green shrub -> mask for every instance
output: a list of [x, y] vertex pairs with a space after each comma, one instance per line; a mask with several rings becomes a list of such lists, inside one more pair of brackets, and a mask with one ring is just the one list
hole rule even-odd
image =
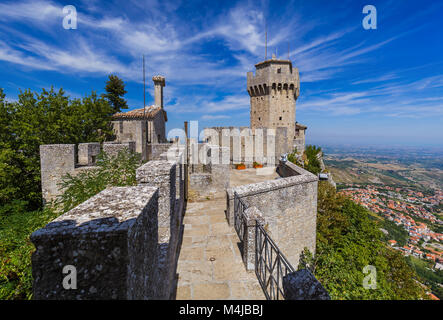
[[64, 189], [64, 193], [56, 199], [56, 206], [61, 206], [62, 210], [65, 212], [73, 208], [110, 186], [125, 186], [136, 185], [136, 169], [141, 165], [140, 154], [127, 151], [120, 151], [116, 156], [111, 157], [104, 153], [100, 154], [97, 159], [97, 168], [85, 170], [75, 175], [75, 176], [68, 174], [63, 177], [60, 187]]
[[0, 299], [30, 299], [32, 296], [32, 284], [33, 282], [31, 264], [31, 255], [35, 248], [29, 238], [30, 234], [34, 231], [42, 227], [59, 215], [50, 209], [31, 211], [26, 211], [27, 203], [23, 201], [14, 201], [6, 205], [0, 207]]
[[[388, 247], [383, 240], [383, 235], [379, 230], [377, 224], [370, 219], [367, 209], [355, 203], [348, 198], [339, 195], [331, 185], [324, 181], [319, 181], [316, 254], [314, 259], [304, 251], [301, 261], [311, 269], [315, 271], [315, 275], [327, 290], [332, 299], [427, 299], [421, 286], [416, 281], [419, 277], [408, 265], [404, 257], [398, 252]], [[373, 290], [364, 288], [362, 284], [365, 276], [362, 269], [367, 265], [372, 265], [376, 267], [377, 275], [377, 289]]]
[[297, 160], [297, 148], [292, 153], [288, 154], [288, 161], [289, 161], [303, 168], [312, 173], [318, 175], [321, 171], [321, 167], [320, 162], [316, 156], [321, 152], [321, 148], [311, 145], [307, 145], [302, 155], [303, 163]]

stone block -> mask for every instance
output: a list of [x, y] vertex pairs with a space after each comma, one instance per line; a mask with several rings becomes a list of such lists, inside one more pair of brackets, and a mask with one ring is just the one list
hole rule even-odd
[[119, 143], [111, 142], [105, 142], [103, 145], [103, 152], [107, 154], [108, 156], [113, 157], [117, 156], [119, 152], [125, 150], [125, 149], [131, 152], [135, 152], [136, 151], [135, 146], [136, 146], [134, 141], [130, 141], [128, 142]]
[[78, 146], [78, 164], [81, 165], [89, 166], [94, 165], [96, 161], [96, 157], [99, 155], [100, 151], [100, 143], [96, 142], [98, 143], [80, 143]]
[[[157, 188], [144, 186], [116, 187], [106, 189], [73, 209], [54, 220], [43, 228], [36, 231], [31, 235], [31, 240], [37, 249], [32, 256], [32, 263], [34, 299], [152, 299], [156, 294], [156, 281], [158, 229], [158, 200], [159, 194]], [[76, 267], [77, 289], [65, 289], [63, 285], [63, 268], [68, 265]]]

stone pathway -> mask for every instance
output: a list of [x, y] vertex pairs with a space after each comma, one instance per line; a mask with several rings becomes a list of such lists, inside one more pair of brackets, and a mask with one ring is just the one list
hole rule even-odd
[[227, 224], [224, 214], [225, 202], [223, 198], [201, 202], [189, 203], [184, 220], [185, 228], [177, 271], [179, 275], [176, 299], [213, 300], [211, 299], [265, 299], [264, 295], [254, 272], [247, 272], [243, 263], [238, 246], [238, 237], [234, 229]]
[[[226, 202], [224, 194], [219, 194], [213, 199], [204, 201], [188, 203], [184, 222], [185, 226], [182, 245], [178, 263], [177, 271], [179, 275], [176, 299], [211, 300], [209, 299], [266, 299], [257, 279], [254, 271], [246, 271], [238, 246], [239, 240], [234, 228], [229, 226], [225, 217]], [[241, 170], [243, 171], [231, 170], [231, 186], [267, 180], [275, 178], [276, 174], [269, 176], [257, 176], [254, 169]]]

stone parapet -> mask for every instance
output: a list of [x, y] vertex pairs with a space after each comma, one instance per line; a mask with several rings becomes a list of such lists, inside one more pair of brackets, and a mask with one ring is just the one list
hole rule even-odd
[[178, 251], [179, 237], [181, 233], [181, 218], [182, 214], [176, 209], [176, 163], [171, 163], [165, 160], [154, 160], [146, 163], [136, 170], [136, 177], [138, 185], [147, 185], [159, 188], [159, 216], [158, 223], [159, 227], [158, 258], [159, 263], [158, 268], [159, 280], [157, 285], [158, 289], [157, 296], [158, 299], [170, 299], [173, 294], [178, 256]]
[[105, 142], [103, 145], [103, 152], [108, 155], [108, 156], [113, 157], [117, 156], [120, 151], [127, 150], [131, 152], [135, 152], [136, 151], [135, 146], [136, 148], [136, 145], [134, 141], [130, 141], [128, 142], [119, 143], [113, 142]]
[[316, 227], [317, 203], [317, 191], [318, 177], [303, 169], [289, 163], [284, 172], [293, 174], [283, 178], [257, 183], [240, 186], [227, 190], [227, 211], [226, 215], [230, 225], [234, 224], [234, 191], [238, 194], [241, 199], [250, 207], [254, 206], [261, 211], [266, 222], [268, 232], [292, 265], [296, 268], [298, 264], [299, 257], [305, 246], [312, 252], [315, 253]]
[[53, 144], [49, 145], [40, 145], [40, 156], [41, 176], [41, 180], [43, 204], [45, 205], [49, 202], [55, 200], [58, 196], [62, 194], [63, 190], [60, 189], [59, 185], [61, 182], [64, 175], [68, 173], [73, 174], [75, 170], [76, 162], [76, 150], [74, 144]]
[[78, 144], [78, 163], [79, 165], [90, 166], [95, 165], [96, 159], [100, 152], [100, 143], [96, 142], [92, 142], [94, 143], [82, 143]]
[[[32, 257], [34, 299], [151, 299], [156, 296], [156, 280], [158, 229], [158, 203], [159, 193], [157, 188], [146, 186], [137, 186], [133, 187], [115, 187], [106, 189], [73, 209], [54, 220], [45, 227], [34, 232], [30, 237], [36, 249]], [[63, 272], [63, 268], [68, 265], [76, 267], [77, 289], [64, 289], [63, 280], [66, 276]]]

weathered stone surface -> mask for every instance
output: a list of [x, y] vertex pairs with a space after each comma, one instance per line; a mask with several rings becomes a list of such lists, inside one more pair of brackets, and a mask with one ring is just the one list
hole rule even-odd
[[123, 150], [128, 150], [132, 152], [136, 151], [135, 147], [136, 145], [134, 141], [130, 141], [126, 142], [119, 143], [115, 142], [105, 142], [103, 145], [103, 152], [107, 154], [108, 156], [113, 157], [117, 156], [118, 153]]
[[279, 127], [284, 127], [288, 128], [287, 140], [290, 144], [295, 135], [295, 125], [296, 101], [299, 95], [300, 83], [299, 73], [297, 68], [293, 68], [291, 61], [287, 60], [278, 60], [273, 58], [256, 64], [256, 72], [247, 72], [247, 90], [250, 96], [251, 113], [250, 122], [251, 129], [259, 128], [263, 127], [276, 129]]
[[167, 152], [170, 147], [171, 149], [171, 143], [152, 143], [147, 145], [148, 155], [148, 159], [151, 160], [160, 160], [160, 156], [166, 152]]
[[158, 299], [169, 299], [174, 289], [175, 273], [178, 257], [180, 237], [183, 231], [181, 221], [182, 213], [178, 210], [183, 207], [181, 198], [177, 204], [176, 193], [176, 170], [177, 164], [164, 160], [154, 160], [146, 163], [136, 170], [136, 177], [138, 185], [147, 185], [159, 188], [159, 237], [158, 252], [159, 262], [158, 266], [159, 280], [157, 285], [158, 289]]
[[80, 143], [78, 146], [78, 164], [80, 165], [84, 165], [88, 166], [95, 165], [96, 159], [100, 152], [100, 143], [96, 142], [97, 143]]
[[321, 284], [310, 271], [306, 269], [304, 269], [291, 273], [283, 277], [283, 285], [285, 297], [285, 300], [330, 300], [329, 294], [327, 292]]
[[62, 193], [58, 185], [60, 183], [63, 176], [68, 173], [72, 174], [75, 170], [75, 159], [76, 157], [74, 144], [53, 144], [51, 145], [41, 145], [40, 148], [41, 180], [43, 203], [45, 204], [53, 200]]
[[243, 238], [243, 261], [245, 265], [247, 270], [255, 270], [255, 255], [256, 249], [255, 245], [256, 229], [256, 224], [264, 225], [265, 221], [261, 212], [255, 207], [249, 207], [244, 211], [245, 223], [245, 230]]
[[254, 206], [262, 212], [269, 234], [279, 247], [289, 261], [296, 269], [300, 254], [306, 246], [311, 252], [315, 252], [316, 230], [317, 196], [317, 189], [318, 177], [294, 165], [292, 168], [285, 171], [295, 171], [299, 174], [284, 178], [240, 186], [233, 188], [227, 192], [227, 217], [231, 225], [233, 224], [234, 212], [234, 208], [233, 201], [234, 191], [250, 206]]
[[[114, 187], [105, 190], [54, 220], [45, 227], [34, 232], [30, 237], [36, 248], [32, 258], [35, 299], [152, 299], [155, 295], [155, 273], [157, 264], [158, 192], [156, 188], [145, 186], [135, 187]], [[63, 288], [62, 281], [65, 276], [62, 271], [65, 265], [73, 265], [77, 270], [77, 289], [67, 290]]]

